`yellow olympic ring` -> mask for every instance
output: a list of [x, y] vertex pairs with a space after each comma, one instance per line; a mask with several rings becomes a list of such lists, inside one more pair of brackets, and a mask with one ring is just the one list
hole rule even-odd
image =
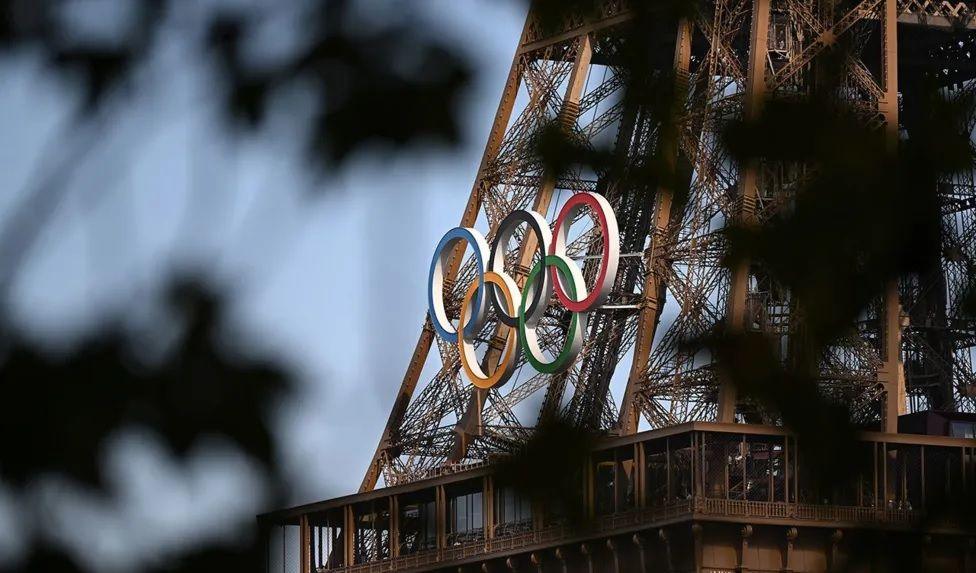
[[[473, 342], [465, 339], [463, 329], [459, 329], [457, 338], [460, 357], [463, 368], [473, 385], [482, 389], [488, 389], [505, 383], [513, 374], [520, 355], [519, 332], [517, 328], [509, 328], [503, 357], [491, 375], [486, 375], [478, 362]], [[504, 297], [509, 315], [515, 315], [517, 309], [514, 293], [520, 293], [518, 286], [509, 275], [490, 271], [485, 273], [483, 283], [495, 285]], [[473, 298], [483, 285], [476, 280], [469, 287], [462, 301], [459, 324], [466, 324], [468, 308]]]

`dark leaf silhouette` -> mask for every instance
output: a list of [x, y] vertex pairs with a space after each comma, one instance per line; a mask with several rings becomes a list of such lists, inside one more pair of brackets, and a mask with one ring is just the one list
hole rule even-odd
[[595, 442], [597, 435], [562, 416], [554, 415], [540, 422], [535, 431], [511, 456], [497, 462], [496, 479], [501, 483], [510, 485], [533, 501], [537, 507], [544, 507], [552, 515], [560, 515], [572, 527], [585, 527], [589, 518], [582, 512], [581, 493], [582, 476], [581, 471], [586, 464], [590, 450]]
[[186, 331], [161, 365], [138, 366], [132, 357], [131, 341], [120, 327], [109, 327], [64, 357], [50, 356], [22, 341], [11, 341], [0, 364], [6, 393], [0, 408], [0, 476], [15, 483], [26, 483], [40, 473], [57, 472], [94, 485], [101, 485], [100, 455], [103, 444], [116, 430], [133, 424], [153, 429], [177, 454], [185, 454], [200, 438], [209, 435], [224, 436], [273, 472], [275, 448], [269, 427], [270, 408], [291, 388], [290, 376], [282, 365], [240, 359], [230, 355], [220, 334], [223, 311], [220, 300], [197, 285], [182, 284], [174, 290], [172, 305], [186, 320]]

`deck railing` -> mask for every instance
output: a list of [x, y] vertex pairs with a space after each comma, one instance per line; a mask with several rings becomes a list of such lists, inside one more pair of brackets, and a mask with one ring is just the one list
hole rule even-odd
[[471, 558], [483, 558], [527, 548], [558, 544], [567, 540], [595, 535], [610, 535], [641, 527], [683, 518], [707, 519], [711, 517], [726, 517], [756, 519], [782, 519], [800, 522], [813, 521], [854, 524], [906, 525], [921, 518], [921, 512], [901, 509], [887, 509], [864, 507], [813, 505], [808, 504], [720, 499], [698, 497], [658, 507], [644, 508], [598, 517], [588, 528], [572, 529], [564, 525], [557, 525], [535, 530], [406, 555], [393, 559], [333, 569], [319, 569], [320, 572], [339, 573], [373, 573], [409, 570], [437, 564], [449, 564]]

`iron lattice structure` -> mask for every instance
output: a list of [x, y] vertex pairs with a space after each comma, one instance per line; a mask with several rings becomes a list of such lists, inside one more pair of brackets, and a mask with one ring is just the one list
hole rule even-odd
[[[910, 82], [931, 69], [956, 96], [976, 90], [968, 49], [976, 11], [970, 4], [913, 0], [709, 0], [696, 18], [678, 20], [649, 45], [660, 48], [635, 72], [625, 56], [636, 12], [625, 1], [607, 0], [600, 14], [567, 19], [561, 30], [544, 33], [533, 11], [529, 13], [461, 225], [485, 228], [490, 241], [500, 221], [512, 210], [530, 208], [551, 217], [566, 197], [580, 191], [598, 191], [610, 201], [618, 217], [622, 256], [611, 301], [590, 316], [585, 346], [574, 367], [564, 375], [537, 374], [526, 367], [502, 389], [478, 390], [463, 379], [455, 346], [440, 342], [426, 321], [362, 490], [373, 489], [381, 476], [388, 486], [488, 460], [524, 439], [541, 413], [561, 412], [591, 429], [627, 433], [637, 431], [641, 416], [651, 428], [695, 421], [778, 420], [756, 404], [743, 403], [720, 377], [708, 351], [686, 343], [723, 323], [740, 329], [761, 331], [779, 341], [785, 355], [799, 319], [791, 294], [755, 265], [723, 267], [724, 227], [738, 220], [760, 225], [790, 205], [808, 172], [803, 165], [736, 164], [721, 147], [719, 133], [731, 121], [756, 117], [768, 97], [801, 97], [810, 90], [816, 58], [843, 39], [847, 47], [838, 94], [869, 125], [894, 137], [911, 133]], [[962, 315], [961, 298], [976, 263], [976, 182], [971, 173], [939, 185], [943, 219], [939, 272], [893, 284], [846, 337], [823, 353], [819, 379], [821, 391], [848, 406], [854, 419], [895, 432], [898, 414], [927, 408], [976, 411], [976, 325]], [[602, 169], [577, 168], [552, 173], [537, 153], [534, 134], [554, 122], [581, 148], [611, 148], [615, 160]], [[678, 111], [666, 117], [625, 95], [631, 73], [673, 79]], [[653, 155], [688, 168], [687, 196], [678, 201], [667, 184], [645, 185], [625, 175]], [[477, 269], [456, 250], [446, 274], [445, 299], [453, 316]], [[600, 239], [590, 224], [567, 248], [592, 285]], [[515, 233], [505, 265], [522, 282], [537, 256], [533, 237]], [[567, 317], [552, 305], [539, 330], [541, 346], [554, 354], [562, 343]], [[479, 337], [486, 363], [495, 358], [504, 342], [498, 323], [490, 319]], [[437, 372], [421, 386], [420, 377], [430, 359]], [[611, 393], [615, 372], [624, 392]]]

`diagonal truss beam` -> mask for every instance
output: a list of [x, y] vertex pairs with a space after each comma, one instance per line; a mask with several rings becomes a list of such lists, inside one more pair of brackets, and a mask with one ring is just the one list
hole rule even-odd
[[[415, 390], [435, 336], [429, 319], [425, 319], [420, 336], [399, 389], [381, 438], [360, 487], [360, 492], [373, 490], [381, 474], [385, 451], [394, 433], [400, 425]], [[460, 226], [474, 226], [481, 205], [483, 176], [492, 158], [497, 154], [514, 107], [521, 71], [519, 54], [515, 55], [512, 63], [478, 172], [478, 176], [470, 194], [465, 210], [461, 218]], [[463, 254], [463, 246], [459, 245], [452, 255], [446, 273], [446, 278], [452, 282], [457, 275]], [[521, 34], [522, 39], [527, 35], [528, 20]]]

